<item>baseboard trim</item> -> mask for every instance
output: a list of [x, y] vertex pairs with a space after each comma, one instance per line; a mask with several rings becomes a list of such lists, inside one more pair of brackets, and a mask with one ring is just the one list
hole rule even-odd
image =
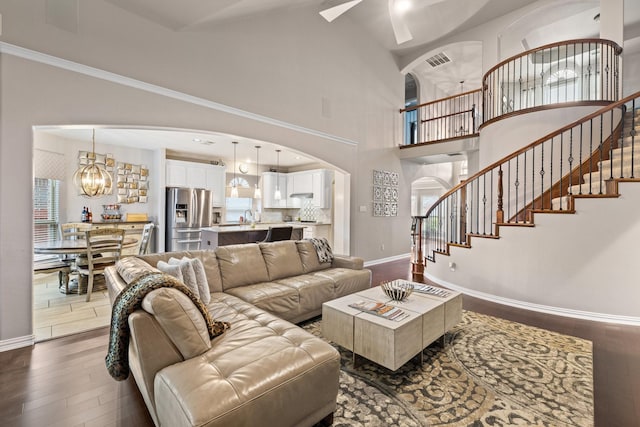
[[531, 303], [523, 301], [506, 298], [466, 288], [446, 281], [438, 278], [430, 274], [425, 271], [423, 276], [436, 283], [473, 297], [517, 308], [549, 314], [586, 320], [607, 323], [611, 323], [635, 326], [640, 326], [640, 317], [614, 315], [610, 314], [584, 311], [570, 309]]
[[254, 113], [206, 99], [198, 97], [164, 87], [152, 84], [125, 76], [64, 59], [47, 54], [4, 42], [0, 42], [0, 53], [6, 54], [37, 62], [126, 86], [200, 106], [279, 127], [341, 143], [352, 146], [357, 146], [359, 142], [335, 135]]
[[27, 335], [29, 336], [18, 337], [0, 341], [0, 352], [3, 352], [20, 348], [25, 347], [31, 346], [35, 344], [35, 335]]
[[364, 267], [366, 267], [384, 263], [389, 262], [401, 260], [410, 257], [409, 253], [405, 254], [402, 254], [390, 257], [379, 259], [364, 262]]

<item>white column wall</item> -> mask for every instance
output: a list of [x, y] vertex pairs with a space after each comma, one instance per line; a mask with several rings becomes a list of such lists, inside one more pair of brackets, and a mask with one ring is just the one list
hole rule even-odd
[[[180, 92], [178, 97], [165, 96], [7, 54], [0, 54], [0, 347], [29, 344], [32, 332], [31, 272], [32, 246], [32, 126], [71, 124], [169, 127], [227, 133], [273, 142], [328, 162], [347, 173], [350, 178], [351, 197], [350, 252], [369, 260], [405, 254], [408, 249], [406, 224], [410, 223], [410, 180], [405, 179], [396, 151], [402, 135], [399, 108], [404, 100], [404, 80], [391, 54], [347, 24], [329, 25], [297, 10], [284, 16], [274, 13], [214, 29], [209, 33], [176, 33], [130, 15], [101, 0], [82, 2], [78, 35], [45, 25], [44, 0], [27, 0], [19, 2], [0, 1], [4, 26], [1, 41], [45, 53], [82, 64], [104, 70]], [[354, 212], [358, 205], [372, 206], [372, 169], [392, 170], [401, 173], [399, 216], [376, 219], [368, 212]], [[185, 97], [189, 95], [224, 105], [220, 110]], [[228, 113], [225, 105], [242, 108]], [[163, 163], [159, 153], [154, 163]]]
[[[471, 238], [471, 249], [451, 247], [451, 256], [436, 254], [435, 263], [429, 262], [426, 268], [428, 277], [467, 291], [472, 295], [557, 314], [577, 316], [594, 319], [640, 324], [640, 289], [637, 285], [640, 266], [636, 260], [637, 241], [640, 237], [640, 218], [628, 212], [635, 212], [640, 202], [640, 183], [620, 183], [620, 198], [602, 199], [577, 199], [575, 215], [535, 214], [535, 227], [500, 227], [500, 239]], [[613, 228], [607, 224], [617, 224]]]

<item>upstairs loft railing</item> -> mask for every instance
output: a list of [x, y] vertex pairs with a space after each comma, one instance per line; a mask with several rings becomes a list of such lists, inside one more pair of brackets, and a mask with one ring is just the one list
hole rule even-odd
[[536, 141], [482, 170], [446, 193], [429, 209], [425, 216], [414, 217], [412, 228], [414, 273], [421, 274], [424, 259], [434, 261], [436, 253], [448, 254], [450, 246], [468, 247], [472, 236], [498, 238], [498, 225], [532, 225], [532, 214], [538, 212], [564, 213], [573, 211], [573, 197], [610, 197], [617, 192], [616, 180], [639, 180], [640, 171], [640, 92], [603, 108]]
[[441, 142], [453, 139], [462, 138], [477, 134], [482, 115], [482, 91], [478, 89], [434, 101], [401, 109], [400, 113], [404, 115], [404, 133], [405, 137], [404, 146], [436, 142]]
[[620, 58], [622, 48], [614, 42], [601, 39], [580, 39], [554, 43], [530, 50], [507, 59], [494, 66], [483, 77], [483, 98], [484, 124], [507, 115], [551, 105], [576, 103], [611, 102], [619, 100]]

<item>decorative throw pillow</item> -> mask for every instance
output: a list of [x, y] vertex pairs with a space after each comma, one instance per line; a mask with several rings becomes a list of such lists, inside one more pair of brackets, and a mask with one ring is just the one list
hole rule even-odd
[[312, 238], [308, 240], [310, 240], [314, 246], [316, 250], [318, 257], [320, 263], [331, 262], [333, 261], [333, 255], [332, 250], [328, 241], [326, 238]]
[[197, 284], [201, 301], [206, 305], [210, 304], [211, 298], [208, 281], [205, 270], [204, 265], [199, 258], [193, 258], [183, 257], [181, 261], [189, 261], [194, 271]]
[[211, 348], [211, 344], [206, 322], [199, 310], [189, 298], [177, 289], [169, 288], [161, 288], [152, 291], [143, 298], [142, 305], [143, 309], [154, 316], [163, 329], [185, 359], [196, 357]]
[[183, 282], [183, 278], [181, 270], [178, 265], [170, 265], [169, 263], [162, 261], [158, 261], [156, 266], [160, 271], [169, 275], [175, 278], [181, 282]]
[[182, 281], [197, 297], [201, 299], [195, 273], [193, 268], [190, 262], [186, 260], [181, 260], [173, 257], [168, 260], [169, 265], [177, 265], [181, 271], [182, 277]]

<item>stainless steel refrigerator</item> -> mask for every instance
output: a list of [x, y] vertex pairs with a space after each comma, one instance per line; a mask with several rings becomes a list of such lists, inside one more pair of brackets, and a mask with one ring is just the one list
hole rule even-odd
[[166, 187], [166, 227], [165, 250], [168, 252], [173, 251], [196, 250], [200, 248], [201, 236], [201, 228], [212, 226], [211, 191], [203, 189], [199, 189], [175, 187]]

